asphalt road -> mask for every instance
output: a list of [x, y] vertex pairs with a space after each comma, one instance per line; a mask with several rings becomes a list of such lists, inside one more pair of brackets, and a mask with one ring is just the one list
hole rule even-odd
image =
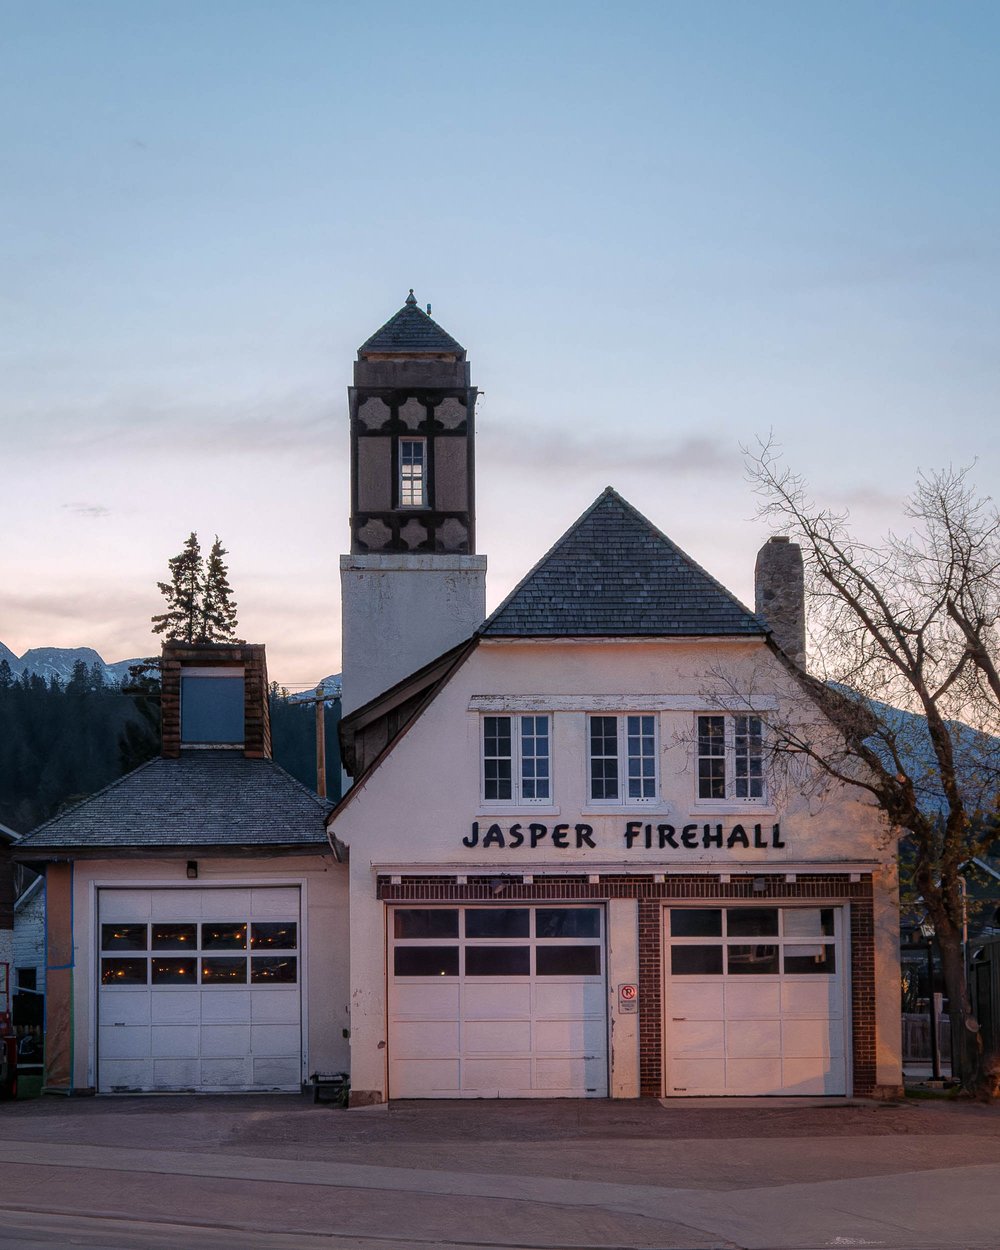
[[977, 1106], [784, 1103], [531, 1102], [409, 1103], [351, 1112], [313, 1106], [307, 1097], [279, 1096], [42, 1100], [0, 1108], [0, 1248], [83, 1247], [116, 1250], [405, 1250], [438, 1246], [457, 1250], [804, 1250], [857, 1247], [893, 1250], [1000, 1250], [1000, 1110]]

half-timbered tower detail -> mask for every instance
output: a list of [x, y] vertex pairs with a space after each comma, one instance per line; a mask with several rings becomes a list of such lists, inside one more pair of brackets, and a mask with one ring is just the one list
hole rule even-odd
[[485, 616], [485, 558], [475, 553], [474, 413], [476, 397], [465, 349], [417, 305], [412, 289], [403, 307], [360, 347], [349, 394], [351, 433], [351, 553], [342, 557], [344, 710], [356, 707], [471, 635]]

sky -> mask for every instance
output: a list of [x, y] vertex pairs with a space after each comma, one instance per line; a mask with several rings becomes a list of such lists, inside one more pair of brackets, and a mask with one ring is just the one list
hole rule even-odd
[[0, 1], [0, 640], [19, 655], [32, 646], [93, 646], [110, 662], [158, 650], [148, 622], [163, 605], [155, 586], [190, 531], [226, 544], [243, 638], [267, 644], [270, 677], [293, 688], [340, 669], [339, 554], [349, 548], [347, 391], [358, 346], [400, 307], [409, 289], [468, 350], [478, 401], [478, 546], [489, 557], [488, 606], [494, 605], [609, 483], [751, 606], [754, 555], [770, 531], [747, 479], [741, 449], [770, 436], [822, 504], [847, 509], [863, 535], [905, 528], [904, 501], [920, 471], [971, 463], [977, 488], [990, 494], [1000, 475], [1000, 152], [1000, 7], [991, 2], [681, 2], [290, 0], [87, 0]]

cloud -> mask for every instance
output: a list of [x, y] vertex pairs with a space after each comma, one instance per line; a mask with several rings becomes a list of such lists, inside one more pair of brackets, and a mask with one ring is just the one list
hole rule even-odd
[[141, 457], [160, 465], [165, 459], [220, 458], [229, 462], [241, 458], [258, 458], [265, 453], [271, 461], [310, 463], [318, 459], [330, 465], [338, 464], [335, 449], [338, 437], [346, 448], [343, 426], [335, 420], [333, 403], [327, 395], [288, 393], [274, 396], [232, 397], [214, 401], [143, 395], [120, 395], [92, 404], [52, 406], [42, 409], [0, 412], [0, 419], [11, 428], [4, 448], [7, 454], [18, 452], [34, 458], [38, 453], [38, 429], [46, 430], [46, 460], [77, 461], [96, 456], [101, 460]]
[[899, 493], [888, 492], [876, 486], [856, 486], [849, 489], [836, 492], [838, 501], [838, 506], [842, 505], [852, 509], [859, 508], [898, 514], [904, 501]]
[[523, 472], [533, 471], [549, 476], [556, 470], [564, 473], [597, 470], [661, 474], [669, 472], [672, 478], [710, 476], [740, 470], [742, 463], [737, 447], [729, 449], [716, 439], [691, 435], [672, 438], [641, 437], [634, 434], [618, 439], [600, 435], [584, 436], [563, 430], [543, 430], [521, 427], [508, 427], [503, 430], [493, 429], [479, 436], [483, 447], [483, 456], [491, 464], [515, 465]]
[[110, 515], [112, 511], [103, 505], [95, 504], [91, 504], [80, 501], [76, 501], [61, 505], [63, 509], [94, 519], [102, 518]]

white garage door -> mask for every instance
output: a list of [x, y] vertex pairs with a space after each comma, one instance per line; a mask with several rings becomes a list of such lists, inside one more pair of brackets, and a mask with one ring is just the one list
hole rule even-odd
[[841, 1095], [847, 1092], [845, 989], [841, 908], [827, 907], [673, 907], [665, 913], [665, 1091], [672, 1096], [745, 1095]]
[[98, 1087], [100, 1091], [298, 1089], [302, 1076], [298, 891], [296, 887], [227, 889], [106, 889], [99, 892]]
[[607, 1009], [604, 963], [603, 911], [600, 907], [484, 906], [397, 908], [389, 911], [389, 1093], [392, 1098], [584, 1097], [607, 1095]]

